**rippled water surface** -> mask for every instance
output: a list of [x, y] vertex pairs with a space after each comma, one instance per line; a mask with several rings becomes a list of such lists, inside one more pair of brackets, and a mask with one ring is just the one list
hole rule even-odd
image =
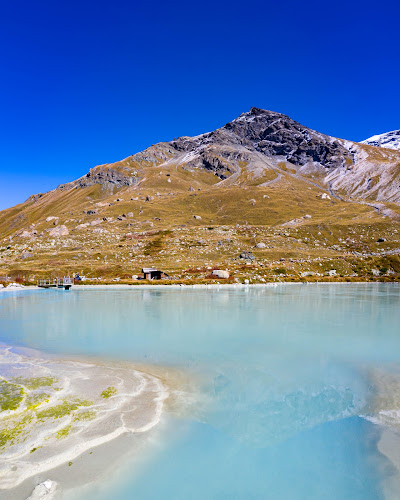
[[344, 285], [284, 285], [277, 287], [228, 289], [148, 288], [82, 290], [76, 287], [69, 292], [50, 290], [0, 293], [0, 340], [8, 344], [29, 346], [45, 352], [107, 358], [176, 367], [196, 381], [198, 406], [183, 415], [168, 416], [160, 425], [160, 431], [145, 460], [121, 464], [120, 473], [84, 493], [83, 498], [104, 500], [113, 497], [121, 499], [205, 499], [374, 499], [385, 498], [385, 484], [395, 473], [395, 467], [376, 448], [383, 428], [400, 426], [400, 287], [394, 284], [348, 284]]

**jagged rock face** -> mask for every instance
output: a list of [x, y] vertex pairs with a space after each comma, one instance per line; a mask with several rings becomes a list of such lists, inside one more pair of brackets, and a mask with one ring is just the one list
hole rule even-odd
[[353, 162], [352, 154], [335, 139], [319, 133], [305, 127], [284, 115], [256, 108], [251, 108], [250, 112], [243, 114], [223, 127], [238, 136], [242, 144], [254, 147], [258, 151], [267, 156], [283, 156], [288, 161], [296, 165], [304, 165], [309, 162], [317, 162], [328, 168], [337, 168], [345, 165], [346, 161]]
[[361, 142], [363, 144], [386, 148], [400, 151], [400, 130], [397, 130], [378, 135], [373, 136]]

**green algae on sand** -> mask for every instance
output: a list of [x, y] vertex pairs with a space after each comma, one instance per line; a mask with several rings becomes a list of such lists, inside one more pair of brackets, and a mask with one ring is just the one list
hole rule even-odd
[[103, 391], [102, 390], [101, 396], [103, 399], [107, 399], [111, 397], [112, 395], [116, 394], [117, 390], [115, 387], [109, 386], [111, 387], [109, 387]]
[[16, 410], [20, 405], [23, 400], [24, 396], [24, 392], [21, 386], [3, 379], [4, 380], [0, 380], [0, 412], [10, 410]]

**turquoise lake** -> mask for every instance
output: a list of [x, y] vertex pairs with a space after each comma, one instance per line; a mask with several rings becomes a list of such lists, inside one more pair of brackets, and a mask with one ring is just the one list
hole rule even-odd
[[396, 468], [377, 447], [383, 429], [391, 428], [395, 434], [400, 425], [400, 288], [397, 284], [356, 284], [282, 285], [275, 287], [247, 287], [210, 289], [148, 287], [82, 289], [77, 286], [69, 292], [54, 290], [0, 292], [0, 341], [11, 346], [25, 346], [61, 356], [72, 356], [155, 365], [177, 369], [194, 381], [197, 393], [193, 395], [192, 410], [182, 414], [166, 415], [148, 446], [148, 451], [139, 467], [136, 457], [121, 466], [119, 472], [85, 491], [81, 497], [89, 500], [126, 499], [270, 499], [367, 500], [388, 498], [385, 484], [397, 474]]

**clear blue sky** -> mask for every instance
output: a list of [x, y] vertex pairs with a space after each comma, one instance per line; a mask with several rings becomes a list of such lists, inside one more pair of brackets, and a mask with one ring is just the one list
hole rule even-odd
[[1, 108], [0, 139], [0, 209], [21, 202], [31, 194], [48, 190], [84, 174], [95, 165], [119, 160], [154, 143], [183, 135], [194, 135], [217, 128], [254, 106], [285, 113], [305, 125], [331, 135], [359, 141], [374, 134], [400, 128], [400, 53], [399, 30], [400, 8], [398, 1], [364, 2], [339, 0], [335, 2], [279, 0], [174, 2], [146, 1], [81, 1], [17, 0], [2, 3], [0, 13]]

